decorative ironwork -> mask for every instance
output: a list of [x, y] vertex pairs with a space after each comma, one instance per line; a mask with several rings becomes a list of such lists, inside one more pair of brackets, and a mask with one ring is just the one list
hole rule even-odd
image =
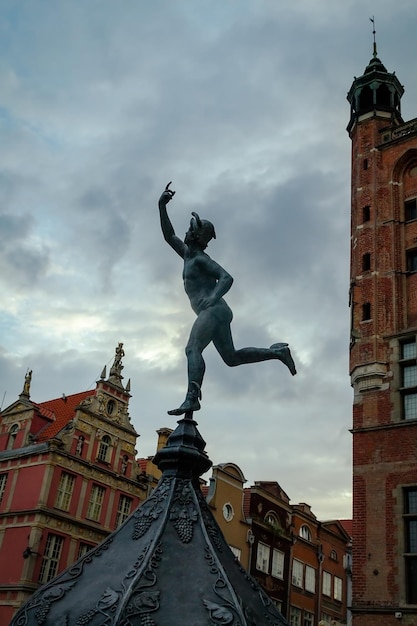
[[187, 543], [191, 542], [193, 535], [193, 525], [198, 519], [198, 514], [194, 498], [194, 490], [191, 485], [191, 481], [187, 480], [180, 480], [177, 485], [170, 514], [170, 518], [173, 522], [179, 536], [182, 542]]
[[153, 493], [138, 509], [134, 516], [135, 520], [132, 538], [136, 540], [142, 537], [149, 529], [153, 522], [157, 520], [164, 509], [164, 503], [168, 496], [173, 478], [166, 478], [161, 480], [158, 486]]

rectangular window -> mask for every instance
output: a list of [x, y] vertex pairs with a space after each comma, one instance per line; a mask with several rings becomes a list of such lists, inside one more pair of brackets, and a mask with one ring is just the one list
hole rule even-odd
[[341, 602], [343, 598], [343, 593], [342, 588], [343, 590], [342, 583], [343, 585], [342, 579], [336, 576], [334, 578], [334, 599]]
[[133, 500], [129, 496], [121, 495], [119, 500], [118, 511], [117, 509], [115, 528], [118, 528], [129, 516], [131, 511]]
[[323, 585], [322, 589], [323, 595], [325, 595], [331, 597], [331, 581], [332, 577], [330, 573], [323, 571]]
[[290, 610], [290, 625], [293, 626], [301, 626], [301, 610], [297, 608], [292, 606]]
[[48, 534], [40, 571], [39, 582], [45, 583], [55, 577], [58, 571], [60, 556], [61, 558], [62, 549], [64, 540], [63, 537], [52, 534]]
[[363, 214], [363, 222], [367, 222], [370, 221], [370, 211], [371, 207], [368, 205], [366, 206], [364, 206], [362, 210]]
[[417, 487], [405, 490], [404, 505], [405, 544], [406, 554], [405, 552], [406, 578], [406, 593], [407, 603], [412, 604], [417, 604]]
[[417, 198], [412, 198], [414, 199], [408, 200], [404, 203], [405, 215], [405, 219], [406, 221], [410, 221], [416, 219], [417, 219]]
[[332, 616], [328, 615], [330, 614], [322, 613], [322, 620], [321, 620], [324, 626], [331, 626], [333, 619], [332, 621]]
[[367, 321], [371, 319], [371, 303], [367, 302], [362, 305], [362, 321]]
[[412, 250], [407, 251], [406, 255], [407, 267], [407, 271], [410, 272], [416, 272], [417, 270], [417, 250], [414, 249]]
[[4, 494], [6, 486], [7, 478], [8, 474], [6, 473], [2, 473], [4, 474], [0, 474], [0, 502], [2, 501]]
[[414, 339], [401, 345], [401, 365], [402, 385], [403, 389], [402, 393], [403, 405], [403, 416], [405, 420], [417, 419], [417, 364], [416, 360], [417, 352], [417, 345]]
[[406, 420], [411, 419], [417, 419], [417, 394], [413, 393], [414, 394], [408, 394], [404, 396], [404, 417]]
[[304, 611], [303, 626], [314, 626], [314, 614]]
[[99, 485], [93, 485], [88, 506], [87, 517], [88, 518], [94, 521], [99, 521], [101, 513], [105, 492], [105, 488]]
[[282, 580], [283, 580], [284, 576], [284, 566], [285, 556], [283, 552], [273, 548], [271, 575]]
[[293, 561], [292, 570], [292, 584], [300, 588], [304, 587], [303, 586], [303, 563], [299, 561], [294, 559]]
[[78, 550], [77, 559], [78, 560], [79, 559], [89, 552], [93, 547], [94, 546], [81, 542], [80, 542]]
[[270, 547], [260, 542], [258, 543], [257, 552], [256, 569], [268, 573], [269, 571]]
[[408, 365], [403, 367], [403, 387], [413, 387], [417, 385], [417, 365]]
[[305, 576], [305, 590], [311, 593], [315, 593], [315, 576], [316, 572], [314, 568], [310, 566], [306, 565]]
[[240, 549], [233, 546], [229, 546], [233, 554], [240, 560], [241, 556], [241, 551]]
[[371, 254], [369, 253], [365, 253], [362, 258], [362, 271], [369, 271], [371, 268]]
[[69, 510], [71, 498], [75, 482], [75, 477], [71, 474], [65, 473], [67, 472], [62, 472], [57, 492], [55, 503], [55, 507], [62, 510], [67, 511]]
[[402, 359], [415, 359], [417, 356], [417, 345], [415, 341], [411, 341], [403, 344], [402, 345]]

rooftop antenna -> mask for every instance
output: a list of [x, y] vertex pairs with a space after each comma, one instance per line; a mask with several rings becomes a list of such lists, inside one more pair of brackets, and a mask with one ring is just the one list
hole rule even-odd
[[377, 56], [376, 36], [375, 23], [375, 19], [373, 15], [372, 18], [369, 18], [373, 25], [373, 32], [372, 30], [373, 36], [373, 57], [376, 58]]

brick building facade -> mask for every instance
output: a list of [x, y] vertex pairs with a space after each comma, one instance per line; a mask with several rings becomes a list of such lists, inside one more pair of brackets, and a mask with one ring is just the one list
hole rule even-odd
[[374, 45], [374, 53], [363, 75], [355, 79], [348, 94], [351, 110], [348, 132], [352, 141], [351, 212], [351, 320], [350, 373], [354, 392], [353, 415], [353, 586], [352, 610], [354, 626], [388, 626], [400, 623], [405, 626], [417, 623], [417, 297], [417, 118], [405, 123], [401, 115], [401, 99], [404, 90], [395, 74], [389, 73], [379, 59]]

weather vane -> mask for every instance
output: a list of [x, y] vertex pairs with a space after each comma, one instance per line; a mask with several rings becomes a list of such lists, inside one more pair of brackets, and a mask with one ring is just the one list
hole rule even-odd
[[188, 385], [185, 399], [179, 408], [168, 411], [171, 415], [185, 415], [191, 418], [193, 411], [200, 410], [201, 388], [205, 371], [205, 364], [202, 354], [205, 348], [212, 342], [223, 360], [230, 367], [269, 360], [279, 360], [287, 366], [292, 375], [296, 375], [296, 368], [287, 343], [276, 343], [267, 348], [247, 347], [235, 350], [231, 330], [233, 314], [223, 297], [231, 288], [234, 279], [229, 273], [204, 252], [211, 239], [217, 238], [213, 224], [207, 220], [201, 219], [196, 212], [192, 212], [192, 217], [184, 241], [177, 237], [167, 213], [167, 205], [175, 194], [168, 183], [159, 200], [159, 208], [162, 232], [166, 241], [184, 261], [183, 277], [185, 290], [190, 300], [190, 304], [197, 317], [193, 325], [185, 351], [188, 365]]

